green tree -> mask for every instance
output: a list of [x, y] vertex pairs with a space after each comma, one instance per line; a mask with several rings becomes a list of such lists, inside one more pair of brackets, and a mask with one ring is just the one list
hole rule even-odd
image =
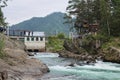
[[57, 38], [62, 39], [66, 38], [65, 37], [64, 33], [59, 33], [58, 35], [57, 33]]
[[86, 23], [91, 24], [98, 22], [96, 23], [99, 23], [100, 29], [100, 33], [103, 35], [110, 35], [111, 15], [113, 14], [111, 13], [113, 5], [112, 7], [111, 3], [112, 5], [112, 1], [110, 0], [69, 0], [69, 4], [67, 8], [67, 12], [69, 13], [66, 13], [70, 16], [74, 16], [75, 18], [74, 28], [79, 32], [79, 30], [80, 24], [84, 24], [84, 22], [88, 22]]
[[101, 33], [106, 36], [109, 35], [110, 37], [110, 22], [111, 14], [111, 10], [110, 1], [108, 0], [100, 0], [100, 25]]
[[4, 46], [4, 42], [1, 38], [0, 40], [0, 58], [3, 58], [4, 55], [3, 50]]
[[69, 0], [69, 4], [67, 8], [68, 15], [71, 17], [72, 16], [74, 16], [75, 20], [74, 25], [74, 27], [79, 34], [81, 31], [81, 30], [80, 26], [86, 22], [89, 24], [93, 23], [95, 21], [94, 14], [94, 9], [93, 11], [94, 7], [93, 9], [94, 4], [94, 0]]
[[111, 0], [112, 2], [112, 19], [110, 27], [111, 27], [111, 35], [114, 36], [120, 36], [120, 32], [119, 34], [120, 28], [120, 0]]
[[7, 24], [5, 21], [5, 20], [2, 10], [3, 7], [7, 6], [6, 2], [9, 0], [0, 0], [0, 26], [1, 26], [5, 27]]
[[5, 27], [7, 24], [5, 21], [5, 19], [3, 15], [3, 13], [0, 7], [0, 26], [1, 26]]

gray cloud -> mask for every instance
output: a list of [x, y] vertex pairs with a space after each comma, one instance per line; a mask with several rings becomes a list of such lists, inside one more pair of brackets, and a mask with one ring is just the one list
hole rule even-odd
[[5, 17], [7, 17], [7, 21], [11, 24], [15, 24], [27, 19], [31, 18], [32, 17], [39, 17], [46, 16], [46, 15], [51, 13], [54, 12], [59, 12], [57, 11], [65, 12], [65, 10], [68, 4], [68, 0], [13, 0], [8, 2], [8, 6], [5, 8], [3, 10]]

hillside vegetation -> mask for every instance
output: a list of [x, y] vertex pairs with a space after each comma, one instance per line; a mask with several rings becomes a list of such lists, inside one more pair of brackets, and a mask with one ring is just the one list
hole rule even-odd
[[61, 33], [55, 36], [49, 36], [48, 38], [47, 47], [47, 51], [50, 52], [56, 52], [60, 51], [64, 49], [63, 44], [65, 39], [65, 35]]
[[[119, 40], [120, 35], [119, 30], [120, 32], [120, 1], [118, 0], [69, 0], [67, 9], [66, 18], [66, 19], [70, 24], [73, 23], [73, 30], [74, 28], [79, 36], [80, 37], [78, 37], [72, 41], [71, 42], [66, 40], [64, 44], [65, 49], [76, 55], [76, 54], [80, 54], [78, 56], [80, 60], [89, 60], [89, 57], [87, 58], [88, 55], [92, 57], [94, 60], [98, 58], [104, 60], [102, 61], [107, 61], [120, 63], [120, 38]], [[64, 54], [62, 54], [63, 57], [67, 55], [67, 58], [70, 54], [69, 53], [65, 55], [66, 51], [63, 51]], [[73, 16], [75, 16], [75, 20], [73, 20]], [[72, 57], [74, 57], [73, 55]], [[77, 58], [76, 56], [75, 58]]]
[[68, 34], [69, 32], [69, 26], [66, 24], [64, 24], [65, 20], [64, 19], [64, 13], [58, 12], [54, 12], [56, 13], [53, 13], [49, 15], [48, 15], [45, 17], [34, 17], [29, 20], [24, 21], [18, 24], [11, 26], [10, 30], [11, 29], [15, 29], [24, 30], [39, 31], [43, 31], [47, 34], [45, 35], [52, 35], [58, 33], [63, 33]]

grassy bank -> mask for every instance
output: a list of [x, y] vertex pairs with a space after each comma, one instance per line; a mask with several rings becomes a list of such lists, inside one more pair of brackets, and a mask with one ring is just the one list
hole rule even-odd
[[61, 50], [64, 49], [63, 45], [65, 37], [64, 34], [59, 34], [56, 36], [49, 36], [48, 38], [48, 42], [46, 43], [47, 47], [47, 51], [52, 52], [56, 52]]
[[111, 37], [108, 42], [107, 42], [102, 45], [102, 49], [105, 50], [109, 48], [111, 46], [115, 47], [120, 49], [120, 38], [118, 37]]
[[3, 58], [5, 55], [3, 51], [4, 45], [4, 41], [1, 37], [0, 39], [0, 58]]

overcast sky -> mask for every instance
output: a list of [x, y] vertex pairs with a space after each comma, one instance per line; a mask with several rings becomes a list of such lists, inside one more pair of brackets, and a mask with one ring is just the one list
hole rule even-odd
[[34, 17], [43, 17], [51, 13], [56, 12], [65, 12], [65, 10], [68, 5], [68, 0], [9, 0], [11, 1], [7, 2], [8, 6], [3, 9], [4, 15], [7, 19], [7, 21], [10, 25], [18, 23], [31, 18]]

